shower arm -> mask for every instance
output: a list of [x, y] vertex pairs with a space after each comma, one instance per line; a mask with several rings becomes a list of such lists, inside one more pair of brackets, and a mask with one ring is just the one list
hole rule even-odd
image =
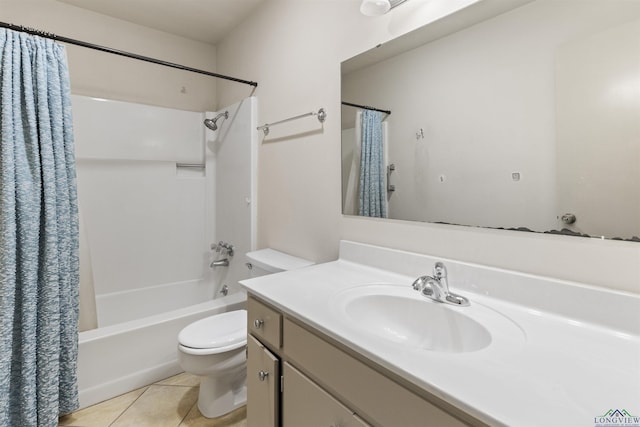
[[205, 119], [204, 122], [205, 126], [211, 130], [215, 132], [218, 128], [217, 121], [221, 118], [228, 119], [229, 114], [228, 111], [224, 111], [226, 112], [220, 113], [215, 117], [212, 119]]

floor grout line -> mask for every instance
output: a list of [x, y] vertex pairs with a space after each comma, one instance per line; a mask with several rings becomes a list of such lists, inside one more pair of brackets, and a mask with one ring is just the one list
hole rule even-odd
[[146, 386], [144, 391], [125, 408], [109, 425], [109, 427], [113, 426], [113, 425], [117, 420], [121, 418], [124, 413], [128, 410], [144, 395], [153, 384]]
[[177, 425], [176, 427], [178, 427], [182, 426], [187, 417], [190, 415], [193, 410], [193, 408], [197, 406], [197, 399], [196, 401], [190, 408], [186, 413], [185, 415], [180, 421]]

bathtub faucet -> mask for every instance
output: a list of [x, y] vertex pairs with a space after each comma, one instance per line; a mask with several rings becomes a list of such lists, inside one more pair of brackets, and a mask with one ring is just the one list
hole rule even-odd
[[221, 260], [215, 260], [210, 263], [210, 268], [221, 267], [228, 267], [229, 265], [229, 260], [226, 258], [225, 258]]

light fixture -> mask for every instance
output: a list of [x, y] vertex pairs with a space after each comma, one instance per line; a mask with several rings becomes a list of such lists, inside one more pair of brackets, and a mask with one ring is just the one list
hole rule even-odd
[[378, 16], [383, 15], [388, 12], [391, 8], [391, 4], [389, 0], [363, 0], [360, 7], [360, 11], [363, 15], [368, 16]]
[[370, 16], [380, 16], [386, 14], [390, 10], [409, 0], [362, 0], [360, 10], [363, 15]]

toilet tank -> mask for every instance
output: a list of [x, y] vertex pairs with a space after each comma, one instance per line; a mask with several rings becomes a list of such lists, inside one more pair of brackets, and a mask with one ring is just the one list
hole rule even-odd
[[287, 254], [270, 248], [266, 248], [246, 253], [248, 261], [247, 266], [250, 270], [250, 277], [252, 278], [284, 271], [292, 270], [312, 265], [314, 262]]

